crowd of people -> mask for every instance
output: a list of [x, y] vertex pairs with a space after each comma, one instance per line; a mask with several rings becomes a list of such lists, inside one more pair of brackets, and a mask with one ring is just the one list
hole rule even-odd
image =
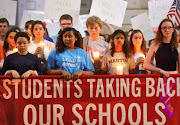
[[[160, 24], [156, 33], [156, 37], [151, 42], [149, 49], [145, 46], [147, 45], [142, 32], [138, 29], [131, 30], [127, 33], [120, 29], [114, 30], [107, 22], [103, 22], [98, 16], [92, 16], [87, 19], [86, 24], [87, 29], [86, 33], [86, 37], [82, 38], [80, 32], [73, 28], [73, 18], [68, 14], [64, 14], [59, 18], [60, 30], [55, 36], [49, 36], [45, 24], [41, 21], [35, 20], [37, 21], [30, 20], [25, 23], [25, 32], [23, 32], [17, 27], [10, 28], [8, 20], [5, 18], [0, 18], [0, 75], [11, 75], [15, 78], [27, 78], [31, 75], [41, 75], [45, 74], [56, 75], [63, 75], [66, 80], [76, 80], [82, 75], [98, 75], [109, 74], [113, 75], [144, 74], [150, 74], [157, 73], [161, 74], [165, 77], [169, 77], [169, 74], [178, 74], [180, 71], [179, 64], [180, 66], [180, 57], [178, 44], [179, 40], [179, 30], [174, 25], [172, 21], [168, 19], [164, 19]], [[107, 26], [111, 33], [107, 38], [100, 34], [103, 23]]]

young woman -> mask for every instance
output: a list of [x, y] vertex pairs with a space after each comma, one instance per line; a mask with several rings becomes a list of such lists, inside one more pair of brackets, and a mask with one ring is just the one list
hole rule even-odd
[[74, 79], [74, 80], [78, 79], [80, 75], [93, 75], [94, 68], [92, 63], [87, 53], [82, 49], [81, 50], [81, 45], [82, 39], [79, 33], [73, 28], [65, 28], [60, 34], [58, 37], [56, 45], [56, 49], [51, 52], [47, 60], [46, 65], [47, 70], [47, 74], [53, 74], [57, 75], [62, 74], [66, 80]]
[[1, 71], [1, 75], [11, 75], [15, 78], [20, 78], [20, 75], [22, 75], [22, 78], [27, 78], [31, 75], [42, 75], [43, 73], [43, 67], [42, 67], [40, 59], [36, 56], [32, 54], [28, 53], [28, 48], [30, 40], [29, 36], [24, 32], [18, 32], [15, 37], [14, 39], [16, 43], [17, 49], [18, 47], [18, 52], [10, 55], [5, 59], [3, 67]]
[[6, 55], [7, 56], [11, 54], [13, 54], [13, 49], [14, 49], [16, 44], [15, 43], [14, 38], [16, 34], [18, 31], [15, 29], [11, 29], [7, 31], [9, 32], [6, 33], [4, 44], [3, 47], [5, 51]]
[[[179, 72], [180, 70], [179, 65], [180, 67], [180, 56], [177, 43], [177, 36], [175, 31], [173, 22], [172, 21], [168, 19], [163, 19], [158, 28], [157, 34], [155, 40], [151, 46], [148, 52], [145, 60], [143, 65], [145, 69], [152, 71], [156, 73], [159, 73], [166, 77], [169, 77], [169, 74], [175, 74]], [[151, 60], [155, 57], [156, 62], [156, 66], [154, 66], [151, 64]], [[178, 69], [177, 67], [178, 65]]]
[[42, 62], [46, 62], [46, 61], [48, 57], [51, 52], [55, 47], [54, 43], [51, 42], [44, 39], [43, 36], [44, 36], [46, 27], [44, 26], [43, 22], [39, 21], [34, 21], [32, 25], [32, 32], [34, 37], [33, 41], [31, 41], [29, 46], [28, 51], [33, 54], [38, 56], [41, 60]]
[[[127, 42], [126, 41], [126, 36], [124, 32], [125, 31], [120, 30], [116, 30], [112, 35], [112, 41], [113, 39], [112, 46], [111, 50], [107, 53], [105, 55], [102, 61], [102, 63], [101, 70], [102, 70], [101, 74], [106, 74], [104, 73], [115, 75], [129, 74], [133, 74], [135, 69], [134, 60], [131, 54], [130, 53]], [[123, 68], [119, 69], [118, 68], [119, 66]], [[120, 70], [122, 71], [119, 71]]]
[[145, 57], [147, 51], [146, 49], [146, 45], [145, 45], [146, 43], [143, 36], [142, 32], [139, 30], [133, 30], [130, 37], [129, 41], [131, 52], [134, 58], [135, 64], [135, 74], [147, 74], [148, 72], [142, 68]]

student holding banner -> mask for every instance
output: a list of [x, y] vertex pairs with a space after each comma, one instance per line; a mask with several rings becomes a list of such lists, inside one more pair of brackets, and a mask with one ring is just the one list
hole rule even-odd
[[142, 67], [145, 57], [147, 51], [146, 48], [146, 43], [143, 36], [142, 32], [139, 30], [133, 30], [130, 37], [129, 42], [131, 52], [134, 58], [135, 64], [135, 74], [147, 74], [148, 72], [142, 68]]
[[[154, 43], [151, 45], [146, 57], [143, 65], [145, 69], [149, 70], [156, 73], [159, 73], [166, 77], [169, 77], [169, 74], [178, 74], [176, 73], [180, 72], [180, 57], [177, 40], [177, 35], [175, 31], [174, 25], [172, 21], [168, 19], [163, 19], [165, 20], [162, 20], [158, 28], [158, 29]], [[151, 64], [151, 60], [155, 57], [156, 62], [156, 66], [154, 66]], [[177, 68], [178, 65], [178, 70]]]
[[0, 43], [3, 47], [4, 44], [5, 38], [5, 36], [9, 28], [9, 23], [7, 19], [5, 18], [1, 18], [0, 21]]
[[54, 44], [56, 44], [58, 36], [60, 33], [64, 28], [73, 27], [73, 20], [72, 16], [68, 14], [65, 14], [61, 16], [59, 20], [60, 26], [60, 32], [59, 30], [58, 34], [57, 34], [53, 36], [50, 37], [53, 39]]
[[[129, 49], [125, 33], [121, 30], [116, 30], [112, 35], [112, 47], [110, 51], [106, 53], [102, 61], [101, 70], [101, 74], [106, 74], [104, 73], [115, 75], [131, 74], [134, 73], [135, 66], [133, 57], [132, 56], [129, 50]], [[120, 69], [118, 68], [121, 67]]]
[[28, 48], [30, 41], [30, 39], [28, 35], [24, 32], [18, 32], [15, 36], [14, 40], [15, 40], [16, 45], [18, 49], [18, 52], [10, 55], [6, 58], [2, 69], [1, 71], [1, 75], [11, 75], [15, 78], [20, 78], [20, 75], [22, 75], [22, 78], [27, 78], [31, 75], [41, 75], [43, 74], [43, 70], [40, 59], [36, 56], [32, 54], [28, 53]]
[[48, 57], [51, 52], [55, 47], [54, 43], [51, 42], [46, 40], [43, 38], [45, 31], [46, 28], [44, 24], [42, 23], [44, 22], [38, 21], [34, 21], [32, 25], [32, 33], [34, 38], [32, 42], [31, 40], [28, 50], [28, 51], [33, 54], [38, 56], [41, 60], [42, 62], [46, 62], [46, 61]]
[[74, 79], [75, 80], [79, 78], [79, 76], [84, 75], [93, 75], [94, 68], [92, 63], [87, 53], [82, 49], [81, 48], [82, 37], [80, 35], [74, 28], [65, 28], [60, 34], [58, 37], [56, 47], [56, 49], [52, 51], [48, 58], [47, 63], [46, 61], [47, 74], [60, 75], [62, 74], [66, 80]]

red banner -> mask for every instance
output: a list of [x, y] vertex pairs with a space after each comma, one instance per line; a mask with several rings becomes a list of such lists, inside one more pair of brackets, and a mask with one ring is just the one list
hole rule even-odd
[[6, 76], [0, 78], [1, 85], [0, 86], [0, 124], [3, 125], [53, 125], [90, 124], [99, 125], [130, 124], [137, 125], [141, 124], [152, 125], [157, 124], [176, 125], [180, 124], [177, 117], [180, 111], [179, 106], [180, 102], [178, 97], [180, 96], [180, 75], [172, 75], [168, 78], [164, 78], [159, 75], [124, 75], [120, 76], [112, 75], [98, 75], [96, 76], [83, 76], [79, 79], [75, 81], [64, 81], [63, 77], [59, 76], [45, 76], [31, 77], [28, 79], [16, 79]]

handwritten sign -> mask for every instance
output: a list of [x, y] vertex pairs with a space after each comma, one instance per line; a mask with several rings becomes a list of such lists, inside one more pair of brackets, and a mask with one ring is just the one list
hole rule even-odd
[[48, 31], [49, 35], [49, 36], [53, 36], [56, 35], [59, 31], [60, 30], [60, 26], [59, 22], [56, 22], [52, 23], [47, 23], [46, 27]]
[[69, 14], [73, 17], [73, 21], [74, 23], [78, 22], [78, 19], [80, 11], [81, 0], [46, 0], [45, 3], [45, 18], [52, 19], [59, 19], [61, 15], [65, 14]]
[[132, 18], [131, 17], [131, 21], [133, 29], [137, 29], [141, 30], [146, 41], [150, 40], [155, 38], [154, 34], [152, 30], [152, 27], [151, 27], [149, 19], [147, 13], [146, 12], [144, 13], [139, 15]]
[[29, 20], [39, 20], [43, 21], [44, 19], [44, 12], [40, 11], [36, 11], [24, 10], [21, 22], [20, 27], [20, 28], [24, 28], [25, 27], [25, 23]]
[[113, 2], [109, 0], [93, 0], [90, 12], [90, 15], [94, 15], [100, 17], [102, 21], [103, 20], [107, 20], [107, 22], [117, 26], [121, 27], [123, 22], [124, 17], [127, 6], [127, 2], [122, 0], [113, 0]]
[[158, 27], [161, 21], [165, 18], [166, 18], [166, 16], [173, 2], [173, 0], [160, 0], [156, 1], [150, 1], [148, 2], [149, 14], [150, 24], [151, 22], [152, 27]]
[[17, 1], [4, 0], [0, 0], [0, 18], [6, 18], [9, 22], [10, 25], [15, 25], [16, 17], [17, 2]]
[[91, 16], [87, 14], [85, 15], [80, 15], [79, 17], [79, 21], [81, 24], [84, 30], [87, 30], [86, 23], [87, 19]]

